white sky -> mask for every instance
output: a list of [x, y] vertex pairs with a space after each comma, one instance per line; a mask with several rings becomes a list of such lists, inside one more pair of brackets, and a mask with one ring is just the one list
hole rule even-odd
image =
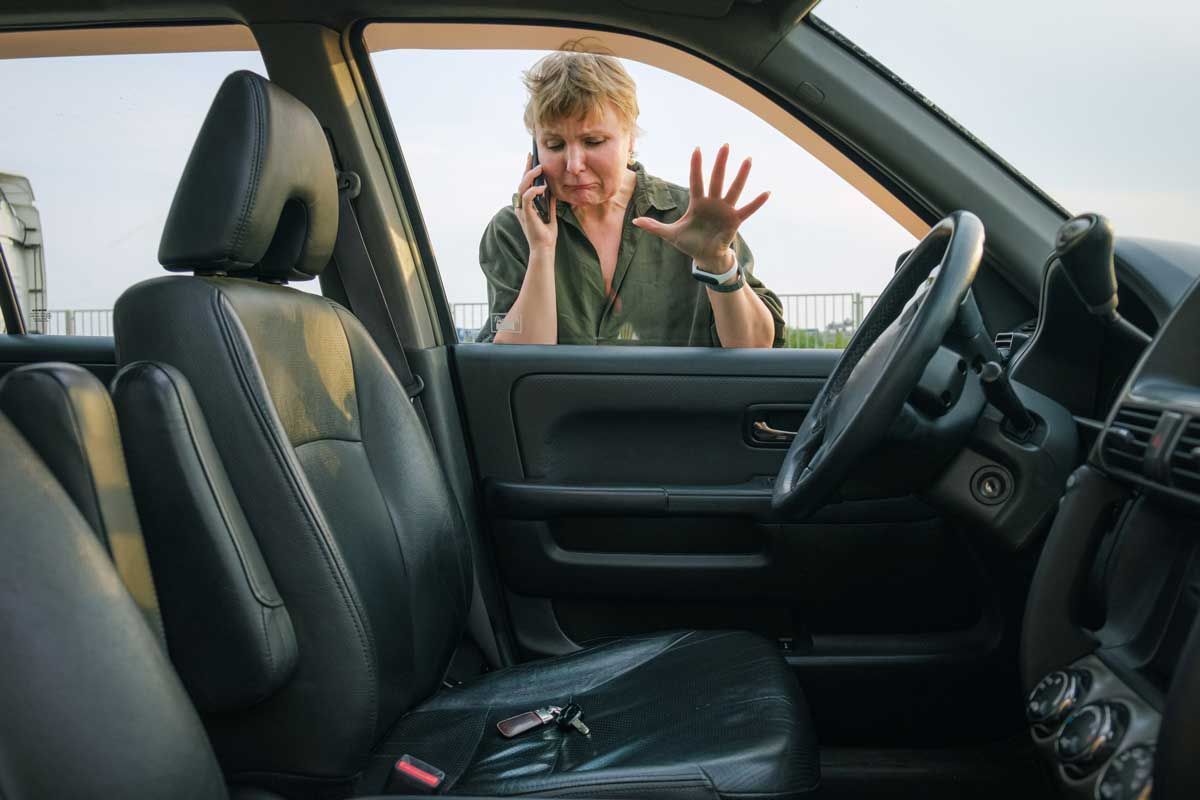
[[[1199, 242], [1200, 166], [1193, 143], [1200, 112], [1195, 34], [1200, 30], [1200, 4], [1147, 0], [1136, 6], [1116, 0], [1058, 0], [1054, 3], [964, 4], [953, 0], [825, 0], [818, 14], [877, 56], [1073, 211], [1098, 210], [1111, 216], [1120, 232]], [[156, 259], [158, 240], [175, 185], [208, 105], [224, 75], [238, 68], [265, 72], [256, 52], [0, 60], [5, 119], [0, 128], [0, 171], [26, 175], [33, 184], [45, 231], [50, 308], [108, 308], [128, 284], [160, 273]], [[755, 165], [745, 197], [770, 188], [773, 198], [742, 230], [756, 257], [758, 275], [778, 293], [877, 291], [889, 275], [896, 255], [913, 241], [907, 233], [805, 152], [752, 115], [701, 87], [645, 65], [628, 63], [638, 85], [642, 112], [639, 157], [653, 174], [685, 184], [688, 154], [696, 144], [710, 157], [727, 140], [735, 158], [753, 154]], [[375, 54], [374, 59], [433, 240], [448, 297], [453, 303], [486, 299], [476, 253], [482, 228], [515, 188], [529, 143], [520, 118], [524, 99], [519, 73], [541, 54], [530, 52], [405, 51]]]

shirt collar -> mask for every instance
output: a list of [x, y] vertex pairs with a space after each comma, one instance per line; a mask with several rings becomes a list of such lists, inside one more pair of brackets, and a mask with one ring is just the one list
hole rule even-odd
[[643, 165], [635, 160], [630, 166], [636, 174], [637, 181], [633, 197], [634, 208], [637, 216], [643, 216], [651, 206], [660, 211], [665, 211], [677, 208], [677, 204], [666, 182], [646, 173]]

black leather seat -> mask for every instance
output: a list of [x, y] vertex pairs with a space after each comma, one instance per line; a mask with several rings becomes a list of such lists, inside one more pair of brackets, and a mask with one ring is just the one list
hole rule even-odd
[[[742, 633], [678, 633], [624, 640], [484, 676], [466, 686], [441, 690], [442, 677], [464, 630], [473, 572], [471, 547], [454, 497], [423, 425], [374, 341], [355, 317], [335, 303], [280, 284], [315, 277], [330, 259], [338, 219], [333, 165], [320, 124], [299, 101], [256, 75], [230, 75], [220, 90], [185, 169], [159, 248], [164, 267], [197, 276], [157, 278], [129, 289], [116, 304], [115, 327], [120, 362], [158, 361], [177, 370], [178, 379], [157, 380], [165, 367], [143, 365], [133, 394], [162, 392], [173, 419], [206, 418], [213, 442], [295, 632], [296, 666], [253, 704], [204, 716], [217, 754], [232, 780], [297, 796], [335, 796], [379, 790], [391, 757], [405, 751], [447, 771], [448, 791], [616, 797], [793, 797], [815, 789], [818, 779], [816, 744], [803, 696], [785, 663], [767, 642]], [[192, 424], [161, 425], [150, 412], [128, 414], [121, 410], [125, 439], [157, 446], [129, 448], [134, 475], [202, 475], [202, 471], [163, 466], [196, 461]], [[507, 741], [494, 726], [505, 716], [573, 698], [584, 704], [592, 736], [548, 728]], [[153, 558], [156, 538], [179, 533], [168, 503], [142, 518]], [[225, 655], [217, 649], [190, 655], [216, 668]], [[186, 589], [201, 599], [210, 588], [198, 578]], [[189, 383], [197, 403], [175, 396]]]
[[218, 800], [227, 796], [222, 774], [200, 720], [172, 669], [159, 638], [156, 604], [119, 447], [111, 404], [101, 383], [80, 368], [69, 365], [40, 365], [11, 372], [0, 385], [0, 520], [0, 794], [8, 800], [28, 798], [189, 798]]

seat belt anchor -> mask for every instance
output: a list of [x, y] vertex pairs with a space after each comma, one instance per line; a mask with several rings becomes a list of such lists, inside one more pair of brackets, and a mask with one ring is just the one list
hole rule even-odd
[[423, 379], [418, 375], [414, 373], [411, 375], [412, 383], [404, 387], [407, 394], [410, 400], [414, 400], [424, 390], [425, 386]]
[[337, 188], [339, 195], [344, 195], [349, 199], [354, 199], [358, 197], [361, 192], [362, 183], [361, 178], [356, 172], [347, 170], [336, 172], [336, 178]]

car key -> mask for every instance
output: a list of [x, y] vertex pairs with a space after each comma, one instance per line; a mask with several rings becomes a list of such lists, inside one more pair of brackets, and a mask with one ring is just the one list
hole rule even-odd
[[497, 728], [502, 735], [507, 738], [512, 738], [522, 733], [544, 726], [558, 719], [562, 709], [556, 705], [542, 708], [516, 715], [502, 720], [497, 723]]
[[556, 714], [556, 721], [559, 728], [565, 730], [570, 726], [585, 736], [590, 736], [590, 729], [582, 720], [582, 709], [578, 704], [570, 703]]

